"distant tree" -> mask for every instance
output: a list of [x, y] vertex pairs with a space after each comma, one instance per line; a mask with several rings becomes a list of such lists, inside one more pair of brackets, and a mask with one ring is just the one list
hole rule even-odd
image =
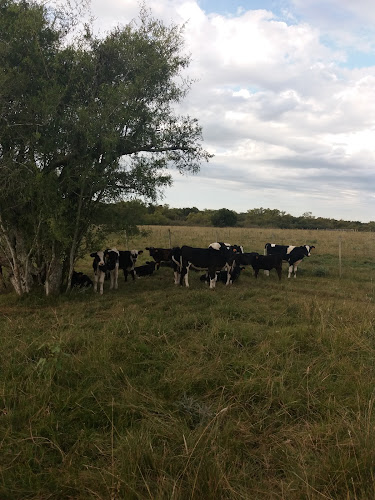
[[214, 212], [214, 213], [211, 218], [211, 219], [213, 226], [218, 227], [232, 227], [236, 225], [238, 217], [237, 216], [236, 212], [233, 211], [225, 208], [223, 208]]

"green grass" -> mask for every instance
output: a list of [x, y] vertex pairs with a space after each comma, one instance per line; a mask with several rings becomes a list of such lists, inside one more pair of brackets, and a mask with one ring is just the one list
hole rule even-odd
[[[274, 273], [268, 278], [261, 273], [257, 281], [247, 269], [233, 286], [218, 284], [214, 292], [199, 280], [200, 273], [190, 273], [190, 289], [175, 287], [171, 269], [161, 268], [154, 276], [125, 283], [121, 277], [119, 291], [109, 291], [106, 281], [104, 295], [74, 292], [51, 300], [37, 295], [20, 299], [11, 293], [0, 295], [0, 337], [3, 355], [0, 376], [0, 499], [242, 499], [367, 499], [375, 497], [373, 466], [375, 462], [374, 403], [375, 314], [372, 259], [365, 235], [358, 233], [342, 236], [354, 240], [355, 245], [348, 243], [340, 279], [335, 246], [336, 233], [314, 232], [316, 254], [302, 262], [297, 279], [286, 280], [286, 267], [281, 284]], [[187, 242], [205, 245], [216, 239], [193, 228], [183, 228]], [[244, 250], [260, 250], [269, 235], [241, 233], [245, 241], [253, 239], [254, 245]], [[166, 229], [156, 229], [153, 244], [162, 245]], [[153, 241], [152, 234], [146, 240], [137, 239], [129, 246], [143, 248]], [[90, 259], [83, 260], [80, 267], [90, 273]], [[298, 232], [292, 241], [309, 242]], [[237, 233], [228, 241], [241, 242]], [[124, 249], [123, 241], [115, 244]]]

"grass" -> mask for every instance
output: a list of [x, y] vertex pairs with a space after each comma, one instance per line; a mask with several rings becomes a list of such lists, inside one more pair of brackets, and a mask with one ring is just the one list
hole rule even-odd
[[[217, 239], [244, 244], [246, 251], [260, 251], [267, 241], [315, 244], [316, 252], [302, 263], [296, 279], [287, 280], [285, 267], [281, 284], [274, 273], [268, 278], [260, 274], [257, 282], [248, 269], [231, 288], [218, 284], [214, 292], [198, 280], [200, 273], [191, 273], [190, 289], [175, 287], [171, 269], [162, 268], [151, 277], [125, 283], [121, 278], [119, 291], [109, 291], [107, 282], [103, 296], [76, 292], [53, 299], [35, 295], [19, 299], [11, 293], [0, 295], [0, 336], [3, 352], [0, 376], [0, 499], [232, 499], [366, 499], [375, 497], [373, 466], [375, 461], [374, 424], [375, 331], [373, 234], [302, 231], [224, 230], [216, 236], [214, 229], [171, 228], [172, 245], [184, 243], [205, 246]], [[168, 228], [150, 228], [154, 234], [128, 242], [130, 247], [169, 246]], [[342, 248], [342, 271], [340, 279], [337, 250], [340, 236]], [[109, 244], [125, 248], [124, 242], [117, 234]], [[83, 260], [79, 269], [90, 273], [90, 259]]]

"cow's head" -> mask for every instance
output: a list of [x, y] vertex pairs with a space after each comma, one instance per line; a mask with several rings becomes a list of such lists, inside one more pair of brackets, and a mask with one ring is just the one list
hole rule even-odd
[[104, 272], [104, 274], [107, 270], [107, 267], [105, 261], [105, 252], [103, 251], [99, 251], [97, 252], [91, 253], [90, 256], [94, 259], [93, 262], [93, 266], [94, 272], [99, 271]]
[[143, 250], [136, 250], [134, 249], [130, 251], [130, 257], [133, 263], [134, 266], [136, 262], [139, 255], [143, 253]]
[[306, 245], [305, 246], [307, 253], [306, 255], [309, 257], [311, 253], [311, 250], [316, 248], [314, 247], [316, 246], [312, 246]]

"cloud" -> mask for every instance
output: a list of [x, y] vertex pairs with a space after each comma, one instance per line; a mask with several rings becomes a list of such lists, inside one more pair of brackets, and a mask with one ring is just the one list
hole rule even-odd
[[[147, 4], [155, 16], [167, 22], [185, 23], [185, 51], [191, 54], [191, 62], [186, 75], [195, 80], [188, 96], [178, 107], [178, 111], [198, 118], [203, 128], [204, 146], [216, 155], [208, 165], [204, 164], [198, 177], [190, 179], [175, 176], [175, 186], [166, 192], [166, 202], [174, 206], [191, 206], [219, 208], [223, 206], [240, 211], [259, 206], [288, 210], [297, 215], [309, 210], [315, 215], [364, 220], [374, 219], [375, 198], [371, 195], [375, 186], [372, 171], [375, 158], [375, 100], [375, 66], [364, 67], [346, 64], [355, 53], [373, 48], [375, 12], [371, 1], [329, 0], [291, 0], [282, 14], [266, 9], [252, 10], [245, 1], [230, 14], [206, 13], [197, 1], [171, 0], [149, 0]], [[110, 0], [104, 4], [98, 0], [93, 0], [92, 7], [102, 32], [120, 23], [125, 24], [137, 16], [139, 5], [137, 1]], [[184, 189], [192, 187], [188, 203]]]

